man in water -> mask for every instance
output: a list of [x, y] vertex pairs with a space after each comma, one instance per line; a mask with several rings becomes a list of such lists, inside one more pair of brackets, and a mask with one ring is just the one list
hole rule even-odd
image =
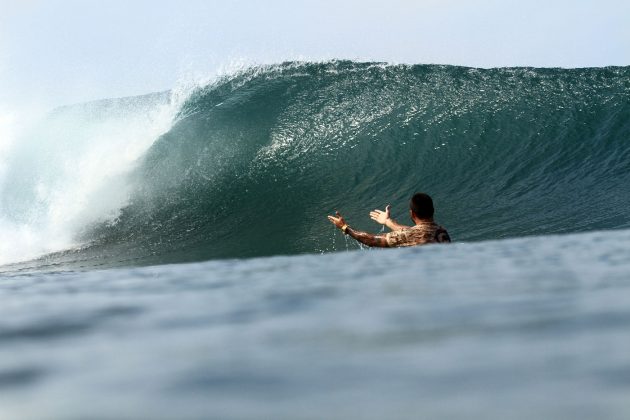
[[397, 247], [412, 246], [433, 243], [446, 243], [451, 242], [448, 232], [442, 227], [436, 224], [433, 219], [434, 212], [433, 201], [429, 195], [422, 193], [417, 193], [410, 199], [410, 215], [415, 226], [407, 226], [399, 224], [390, 217], [390, 205], [386, 206], [385, 211], [377, 210], [370, 212], [370, 216], [373, 220], [390, 228], [393, 231], [383, 235], [375, 235], [350, 228], [342, 216], [337, 211], [335, 216], [328, 216], [329, 220], [345, 234], [366, 245], [373, 247]]

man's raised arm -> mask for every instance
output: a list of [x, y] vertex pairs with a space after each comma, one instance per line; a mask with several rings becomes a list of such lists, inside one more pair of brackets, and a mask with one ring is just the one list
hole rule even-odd
[[391, 211], [390, 213], [391, 206], [387, 205], [384, 211], [376, 209], [370, 212], [370, 217], [375, 221], [380, 224], [382, 224], [386, 226], [393, 231], [407, 229], [409, 228], [409, 226], [401, 225], [391, 218]]
[[375, 235], [350, 228], [341, 215], [337, 211], [335, 216], [328, 216], [329, 221], [332, 223], [346, 234], [350, 236], [356, 240], [368, 246], [373, 247], [388, 247], [390, 246], [385, 236], [381, 235]]

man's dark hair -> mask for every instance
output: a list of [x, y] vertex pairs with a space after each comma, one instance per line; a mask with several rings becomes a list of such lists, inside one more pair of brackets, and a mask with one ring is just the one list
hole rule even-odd
[[417, 193], [413, 195], [410, 201], [410, 208], [417, 217], [421, 219], [429, 219], [433, 217], [434, 213], [433, 201], [429, 195], [424, 193]]

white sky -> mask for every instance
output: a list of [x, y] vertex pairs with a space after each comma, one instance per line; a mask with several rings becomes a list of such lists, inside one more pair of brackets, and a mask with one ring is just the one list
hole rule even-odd
[[484, 67], [507, 66], [582, 67], [587, 66], [630, 65], [630, 0], [624, 0], [321, 0], [315, 1], [285, 0], [0, 0], [0, 112], [35, 104], [48, 107], [100, 98], [140, 94], [171, 88], [182, 78], [208, 75], [234, 61], [275, 62], [293, 58], [313, 59], [343, 58], [397, 62], [454, 64]]

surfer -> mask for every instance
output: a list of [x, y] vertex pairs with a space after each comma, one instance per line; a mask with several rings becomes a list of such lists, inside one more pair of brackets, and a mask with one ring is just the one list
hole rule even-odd
[[386, 234], [375, 235], [351, 228], [339, 212], [334, 216], [328, 216], [329, 220], [345, 234], [366, 245], [373, 247], [400, 247], [420, 245], [432, 243], [446, 243], [451, 242], [448, 232], [442, 227], [435, 223], [433, 219], [434, 211], [433, 202], [430, 196], [424, 193], [415, 193], [410, 201], [410, 215], [415, 226], [401, 225], [391, 218], [390, 210], [391, 206], [386, 206], [385, 211], [377, 210], [370, 212], [370, 217], [376, 222], [386, 226], [393, 231]]

